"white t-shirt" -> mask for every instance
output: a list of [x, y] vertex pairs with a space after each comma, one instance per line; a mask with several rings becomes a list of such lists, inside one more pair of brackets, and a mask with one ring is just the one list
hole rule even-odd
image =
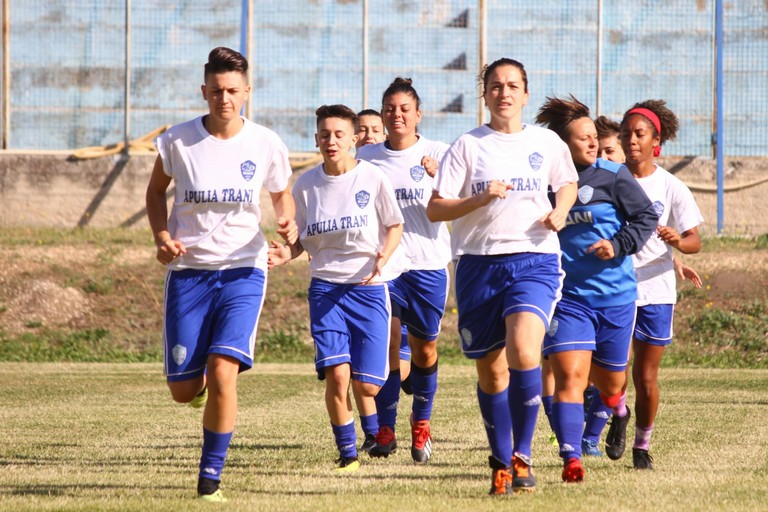
[[445, 143], [428, 140], [419, 135], [417, 142], [409, 148], [398, 151], [387, 148], [385, 143], [364, 146], [358, 149], [357, 156], [376, 165], [383, 170], [393, 185], [397, 201], [405, 220], [402, 244], [411, 262], [410, 269], [417, 270], [435, 270], [444, 269], [451, 260], [450, 235], [445, 222], [430, 222], [426, 215], [426, 207], [433, 189], [433, 178], [428, 175], [421, 163], [423, 157], [428, 156], [440, 162], [449, 146]]
[[553, 210], [548, 197], [548, 186], [555, 192], [565, 185], [579, 180], [567, 145], [552, 131], [532, 125], [523, 125], [523, 130], [513, 134], [500, 133], [484, 125], [461, 136], [451, 145], [442, 162], [437, 178], [436, 190], [442, 198], [451, 199], [465, 198], [480, 194], [493, 179], [511, 185], [504, 200], [496, 199], [464, 216], [452, 221], [452, 248], [455, 256], [466, 254], [489, 255], [529, 252], [542, 253], [558, 253], [560, 249], [557, 233], [548, 229], [540, 220]]
[[[403, 217], [398, 206], [391, 183], [379, 168], [365, 161], [359, 161], [354, 168], [339, 176], [330, 176], [324, 172], [322, 164], [303, 174], [294, 185], [293, 194], [296, 204], [296, 220], [302, 245], [311, 257], [310, 266], [311, 277], [337, 283], [358, 283], [372, 271], [376, 255], [383, 247], [387, 227], [403, 223]], [[396, 278], [407, 266], [407, 258], [399, 245], [374, 282], [384, 282]]]
[[[659, 225], [672, 227], [681, 233], [696, 227], [703, 222], [703, 218], [691, 192], [682, 181], [661, 167], [657, 166], [655, 171], [650, 176], [636, 179], [660, 216]], [[651, 304], [676, 304], [676, 279], [673, 260], [673, 248], [654, 233], [639, 252], [632, 256], [638, 283], [638, 297], [637, 304], [641, 306]]]
[[288, 188], [291, 171], [288, 149], [276, 133], [245, 119], [243, 127], [236, 136], [223, 140], [211, 136], [203, 126], [202, 116], [172, 127], [154, 141], [162, 159], [164, 172], [174, 180], [175, 196], [168, 224], [170, 235], [185, 245], [188, 251], [168, 265], [175, 270], [188, 268], [207, 269], [224, 269], [242, 267], [255, 267], [267, 271], [267, 242], [260, 228], [261, 214], [259, 199], [262, 185], [275, 194]]

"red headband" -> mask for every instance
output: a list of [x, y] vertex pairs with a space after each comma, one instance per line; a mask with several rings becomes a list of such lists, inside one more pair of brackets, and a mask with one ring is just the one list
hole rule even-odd
[[[644, 108], [633, 108], [627, 112], [625, 117], [634, 114], [638, 114], [642, 115], [652, 122], [659, 136], [661, 136], [661, 125], [660, 121], [658, 117], [655, 113], [648, 109]], [[658, 157], [661, 152], [661, 145], [653, 147], [653, 151], [654, 157]]]

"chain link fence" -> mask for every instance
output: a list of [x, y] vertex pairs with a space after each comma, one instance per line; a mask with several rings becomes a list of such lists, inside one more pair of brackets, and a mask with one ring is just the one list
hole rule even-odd
[[[517, 0], [462, 1], [458, 0], [266, 0], [254, 1], [250, 18], [243, 1], [213, 0], [207, 2], [144, 0], [27, 0], [22, 3], [2, 0], [9, 30], [2, 49], [8, 63], [2, 77], [3, 113], [2, 137], [8, 150], [65, 150], [117, 143], [206, 112], [206, 105], [201, 96], [202, 68], [212, 47], [229, 46], [251, 56], [253, 95], [249, 110], [252, 119], [279, 132], [292, 151], [314, 151], [314, 110], [323, 103], [345, 103], [355, 110], [379, 107], [383, 90], [397, 76], [411, 77], [422, 99], [424, 115], [420, 130], [430, 138], [448, 142], [477, 125], [483, 114], [476, 80], [484, 57], [489, 62], [503, 56], [521, 60], [528, 72], [531, 96], [523, 118], [530, 123], [547, 95], [574, 95], [598, 112], [617, 119], [636, 101], [662, 97], [682, 120], [678, 138], [664, 147], [667, 155], [712, 157], [716, 109], [714, 0], [627, 3], [616, 0], [527, 1]], [[724, 147], [727, 157], [768, 156], [768, 3], [757, 0], [735, 0], [724, 4], [723, 45]], [[130, 73], [126, 73], [126, 48], [130, 49]]]

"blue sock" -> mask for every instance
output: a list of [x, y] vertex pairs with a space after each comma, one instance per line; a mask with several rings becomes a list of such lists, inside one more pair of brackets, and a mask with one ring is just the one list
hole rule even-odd
[[374, 398], [376, 405], [378, 416], [378, 424], [381, 426], [387, 426], [395, 430], [395, 428], [400, 391], [400, 369], [391, 371], [386, 381]]
[[583, 435], [583, 439], [599, 442], [599, 438], [611, 415], [612, 409], [606, 406], [599, 397], [599, 391], [595, 388], [593, 392], [593, 396], [587, 416]]
[[513, 447], [514, 451], [531, 458], [531, 445], [536, 425], [541, 396], [542, 385], [540, 369], [538, 367], [528, 370], [518, 370], [510, 369], [509, 403], [510, 413], [512, 419]]
[[512, 440], [511, 435], [512, 427], [508, 402], [508, 388], [497, 394], [488, 394], [482, 391], [478, 385], [477, 392], [480, 409], [491, 450], [492, 456], [507, 467], [511, 466], [512, 452]]
[[357, 440], [355, 430], [354, 419], [347, 424], [338, 426], [331, 424], [336, 444], [341, 457], [348, 458], [357, 457], [358, 453], [357, 452], [356, 442]]
[[435, 395], [437, 390], [438, 364], [436, 360], [435, 364], [428, 368], [421, 368], [412, 363], [411, 368], [411, 384], [413, 392], [413, 421], [430, 420]]
[[221, 481], [221, 475], [225, 462], [229, 445], [232, 437], [232, 432], [226, 433], [216, 433], [203, 428], [203, 445], [200, 466], [199, 478], [204, 478], [217, 481]]
[[560, 445], [560, 456], [566, 461], [571, 458], [576, 458], [581, 459], [582, 452], [581, 447], [581, 441], [583, 429], [583, 403], [576, 403], [558, 402], [553, 404], [553, 420]]
[[379, 425], [378, 414], [375, 413], [367, 416], [360, 416], [360, 420], [362, 429], [365, 434], [371, 434], [375, 435], [379, 429]]
[[543, 408], [549, 424], [550, 428], [553, 432], [555, 431], [552, 416], [553, 395], [548, 395], [546, 396], [542, 396], [542, 402]]

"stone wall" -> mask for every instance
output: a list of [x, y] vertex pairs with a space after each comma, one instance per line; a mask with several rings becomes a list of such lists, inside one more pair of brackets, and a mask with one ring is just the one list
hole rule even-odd
[[[0, 227], [20, 226], [65, 228], [84, 227], [142, 227], [147, 226], [144, 198], [155, 156], [151, 153], [133, 155], [127, 159], [119, 155], [86, 160], [71, 160], [67, 154], [31, 154], [0, 152]], [[743, 159], [725, 160], [725, 205], [723, 234], [757, 236], [768, 232], [768, 159]], [[711, 158], [660, 158], [660, 164], [680, 177], [692, 190], [705, 218], [701, 231], [707, 234], [716, 234], [717, 224], [716, 163]], [[263, 192], [261, 198], [266, 223], [273, 224], [274, 218], [268, 195]]]

